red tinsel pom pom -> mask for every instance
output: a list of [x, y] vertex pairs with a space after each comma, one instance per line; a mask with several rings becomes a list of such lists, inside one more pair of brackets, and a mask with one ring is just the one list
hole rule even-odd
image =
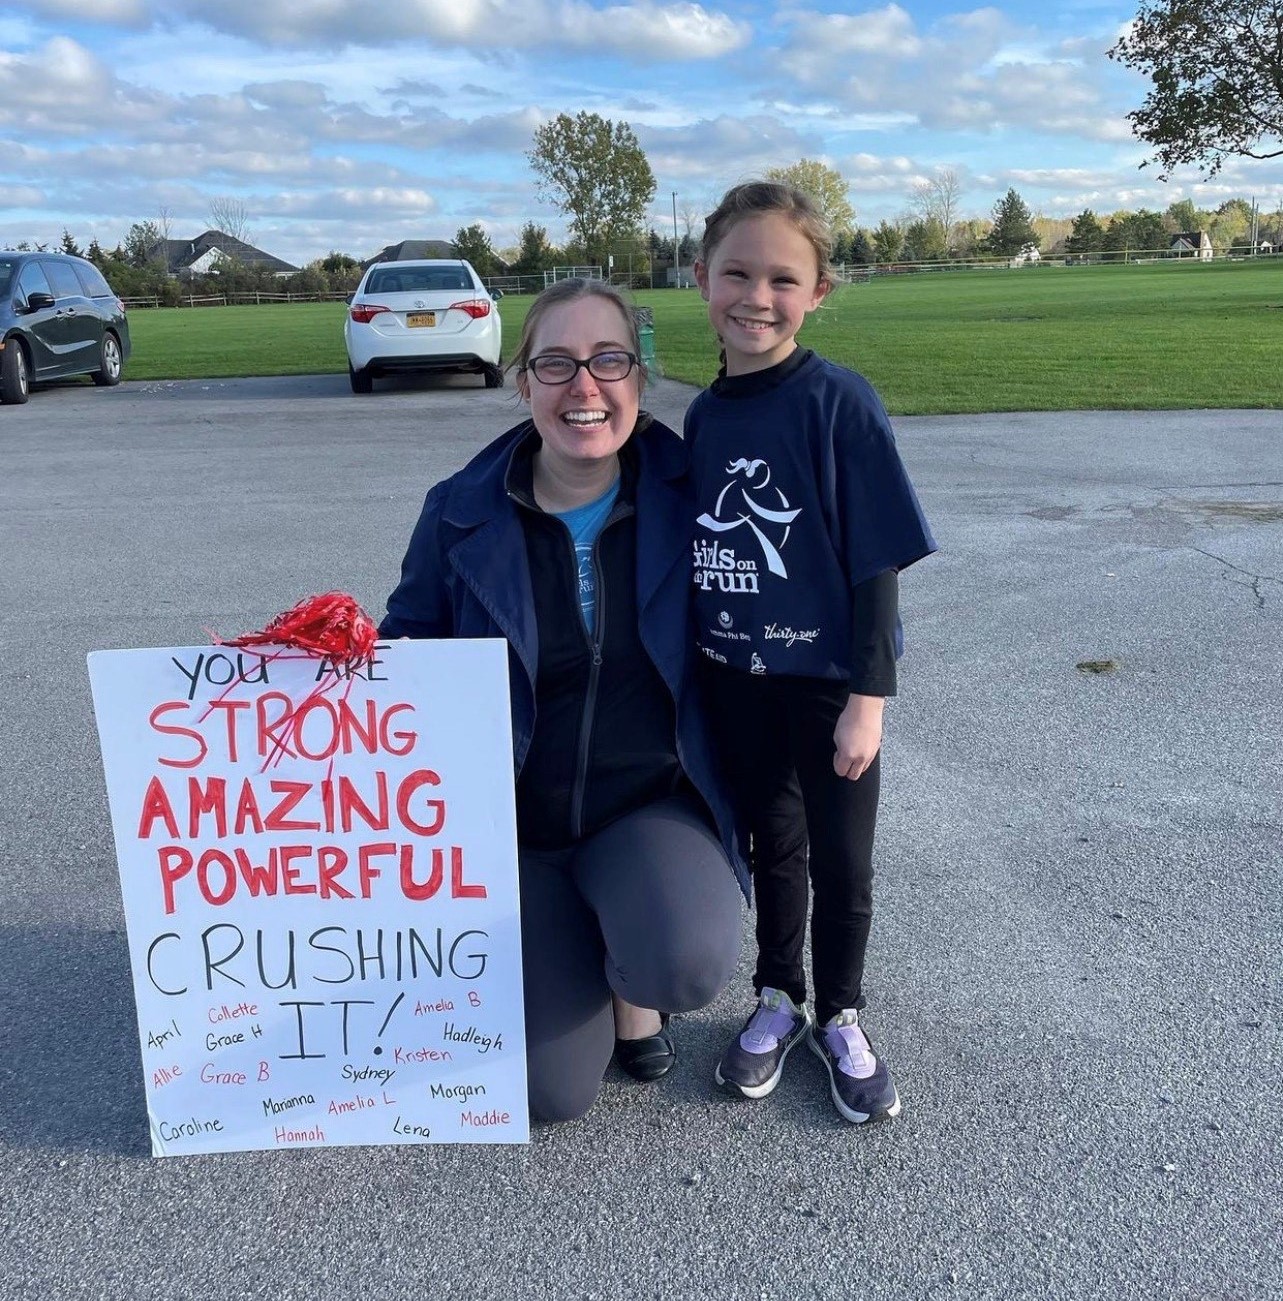
[[373, 653], [378, 636], [376, 625], [353, 597], [341, 592], [330, 592], [308, 597], [274, 618], [263, 630], [220, 641], [220, 644], [242, 647], [271, 643], [286, 645], [314, 654], [351, 659], [368, 657]]

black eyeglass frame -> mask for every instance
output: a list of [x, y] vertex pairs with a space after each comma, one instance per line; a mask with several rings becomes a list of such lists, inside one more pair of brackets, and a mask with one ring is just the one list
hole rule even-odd
[[[542, 384], [549, 386], [561, 386], [572, 382], [581, 368], [586, 369], [591, 377], [602, 383], [611, 383], [618, 382], [629, 377], [640, 363], [640, 358], [633, 352], [621, 349], [608, 349], [584, 359], [573, 358], [561, 353], [546, 353], [530, 358], [521, 370], [530, 372]], [[623, 374], [607, 377], [598, 374], [593, 368], [592, 363], [602, 356], [628, 357], [629, 367]], [[538, 364], [546, 359], [572, 363], [574, 368], [566, 378], [561, 380], [545, 380], [539, 375]]]

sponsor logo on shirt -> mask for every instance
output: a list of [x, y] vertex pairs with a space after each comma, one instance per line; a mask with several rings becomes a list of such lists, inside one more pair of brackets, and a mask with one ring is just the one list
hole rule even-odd
[[771, 472], [766, 460], [741, 458], [727, 466], [728, 482], [721, 488], [712, 510], [699, 515], [697, 523], [709, 532], [720, 536], [735, 530], [744, 530], [741, 554], [717, 541], [694, 543], [694, 581], [702, 590], [732, 593], [757, 593], [761, 563], [768, 572], [787, 581], [788, 575], [782, 553], [800, 509], [792, 509], [782, 490], [770, 486]]
[[763, 635], [765, 640], [781, 640], [785, 642], [786, 648], [790, 648], [799, 641], [808, 644], [813, 643], [820, 633], [820, 629], [796, 630], [789, 626], [781, 627], [774, 623], [764, 625]]

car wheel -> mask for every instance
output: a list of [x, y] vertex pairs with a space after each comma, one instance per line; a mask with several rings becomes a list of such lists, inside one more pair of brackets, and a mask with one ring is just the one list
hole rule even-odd
[[499, 365], [487, 365], [484, 370], [485, 386], [489, 389], [503, 388], [505, 382], [505, 372]]
[[114, 334], [108, 332], [103, 335], [101, 346], [101, 364], [99, 370], [92, 373], [93, 383], [102, 386], [115, 386], [121, 382], [123, 365], [120, 343]]
[[21, 404], [28, 402], [29, 392], [29, 378], [26, 354], [23, 345], [15, 338], [11, 338], [6, 343], [0, 357], [0, 404]]
[[349, 365], [349, 377], [352, 391], [357, 394], [370, 394], [373, 389], [373, 378], [368, 369], [356, 370]]

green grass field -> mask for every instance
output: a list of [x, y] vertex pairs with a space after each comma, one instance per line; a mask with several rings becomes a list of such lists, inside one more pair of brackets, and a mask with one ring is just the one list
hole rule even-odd
[[[1232, 407], [1283, 407], [1283, 258], [1264, 263], [1159, 264], [962, 272], [881, 277], [839, 289], [799, 336], [805, 344], [869, 376], [893, 414], [1036, 410]], [[127, 371], [130, 380], [344, 372], [347, 366], [342, 336], [343, 303], [139, 310], [129, 316], [134, 349]], [[702, 385], [715, 373], [717, 351], [702, 301], [694, 291], [655, 291], [636, 294], [637, 303], [654, 308], [657, 355], [666, 377]], [[532, 298], [506, 297], [501, 305], [508, 356]]]

